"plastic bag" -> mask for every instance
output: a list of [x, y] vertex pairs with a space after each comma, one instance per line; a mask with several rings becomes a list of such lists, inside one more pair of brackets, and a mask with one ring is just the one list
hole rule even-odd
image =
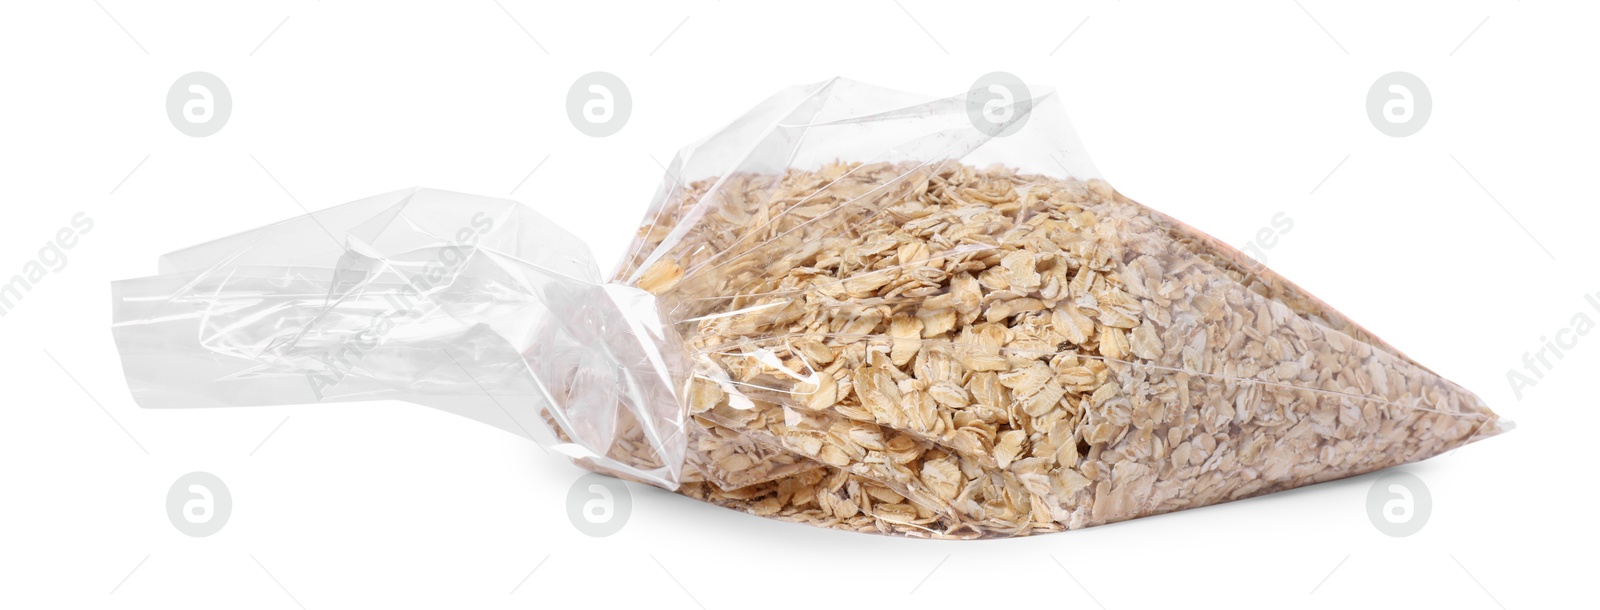
[[134, 397], [144, 407], [259, 405], [394, 398], [452, 411], [532, 438], [586, 467], [759, 515], [828, 527], [929, 537], [971, 538], [1059, 531], [1228, 501], [1420, 460], [1509, 428], [1474, 396], [1412, 361], [1297, 287], [1214, 239], [1122, 196], [1097, 176], [1053, 93], [994, 100], [981, 91], [935, 100], [837, 79], [783, 91], [676, 158], [627, 256], [607, 283], [583, 243], [516, 203], [422, 189], [382, 195], [171, 254], [162, 259], [162, 275], [114, 284], [115, 335]]

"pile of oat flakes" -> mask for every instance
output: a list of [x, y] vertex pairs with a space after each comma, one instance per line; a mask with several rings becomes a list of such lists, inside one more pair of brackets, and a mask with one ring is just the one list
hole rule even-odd
[[[688, 184], [645, 219], [632, 255], [615, 276], [653, 293], [702, 367], [688, 390], [690, 457], [679, 493], [753, 514], [832, 528], [939, 538], [973, 538], [1061, 531], [1223, 502], [1362, 473], [1429, 457], [1501, 431], [1498, 418], [1474, 396], [1407, 358], [1316, 299], [1226, 245], [1116, 193], [1105, 181], [1065, 179], [950, 163], [839, 163], [776, 175], [735, 174]], [[648, 464], [648, 445], [623, 434], [611, 453]]]

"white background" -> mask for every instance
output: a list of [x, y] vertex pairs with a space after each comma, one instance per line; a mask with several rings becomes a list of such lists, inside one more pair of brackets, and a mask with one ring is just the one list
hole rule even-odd
[[[202, 608], [501, 607], [1024, 607], [1553, 607], [1592, 593], [1594, 443], [1600, 332], [1583, 337], [1536, 386], [1515, 397], [1505, 375], [1581, 312], [1600, 320], [1583, 296], [1600, 292], [1594, 174], [1600, 161], [1594, 4], [1539, 2], [1342, 3], [1317, 0], [1236, 3], [1122, 2], [769, 2], [536, 3], [513, 0], [423, 4], [386, 2], [180, 3], [74, 0], [0, 6], [0, 167], [6, 215], [0, 225], [0, 281], [16, 273], [79, 210], [96, 221], [69, 259], [0, 320], [6, 393], [0, 425], [0, 607]], [[160, 253], [380, 192], [417, 185], [516, 198], [587, 239], [609, 271], [662, 176], [661, 162], [780, 88], [839, 75], [899, 89], [950, 96], [993, 69], [1059, 90], [1096, 164], [1120, 191], [1242, 247], [1280, 211], [1295, 221], [1266, 262], [1429, 367], [1475, 391], [1520, 429], [1410, 467], [1433, 493], [1433, 516], [1416, 536], [1390, 539], [1370, 524], [1364, 506], [1373, 475], [1225, 505], [1076, 532], [1012, 540], [940, 543], [815, 530], [718, 509], [655, 489], [632, 486], [633, 517], [616, 536], [586, 537], [569, 525], [564, 500], [581, 471], [498, 429], [413, 405], [382, 403], [196, 411], [141, 411], [130, 400], [109, 332], [109, 280], [152, 275]], [[564, 96], [575, 77], [599, 69], [621, 76], [635, 100], [631, 122], [610, 138], [584, 137], [568, 123]], [[218, 534], [201, 539], [180, 535], [163, 512], [168, 486], [187, 471], [214, 472], [233, 492], [233, 515]], [[165, 94], [177, 76], [199, 69], [221, 77], [235, 99], [231, 121], [212, 137], [185, 137], [166, 119]], [[1366, 118], [1366, 91], [1378, 76], [1397, 70], [1417, 74], [1433, 93], [1432, 118], [1416, 136], [1381, 135]]]

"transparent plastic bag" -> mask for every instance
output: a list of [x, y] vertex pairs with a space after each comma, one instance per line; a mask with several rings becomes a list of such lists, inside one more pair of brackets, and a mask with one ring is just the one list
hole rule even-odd
[[[142, 407], [209, 407], [400, 399], [456, 413], [532, 438], [556, 452], [668, 489], [678, 483], [686, 440], [677, 390], [690, 373], [682, 348], [654, 310], [654, 299], [636, 288], [604, 283], [588, 248], [573, 236], [516, 202], [424, 189], [412, 189], [372, 197], [163, 256], [160, 276], [114, 282], [114, 334], [134, 398]], [[619, 424], [654, 450], [652, 463], [617, 464], [600, 454], [617, 443]]]
[[828, 527], [929, 537], [973, 538], [1059, 531], [1228, 501], [1419, 460], [1510, 428], [1472, 394], [1425, 369], [1285, 280], [1207, 235], [1121, 196], [1099, 178], [1052, 93], [991, 102], [982, 93], [935, 100], [837, 79], [781, 91], [710, 138], [680, 152], [613, 280], [605, 283], [583, 243], [516, 203], [427, 190], [386, 194], [171, 254], [160, 276], [116, 283], [115, 333], [134, 396], [145, 407], [250, 405], [395, 398], [441, 408], [529, 436], [586, 467], [760, 515]]

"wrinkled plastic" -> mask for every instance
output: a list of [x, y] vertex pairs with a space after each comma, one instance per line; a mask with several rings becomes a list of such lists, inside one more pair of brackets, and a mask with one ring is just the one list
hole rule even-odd
[[865, 531], [962, 538], [1057, 531], [1220, 502], [1415, 461], [1508, 428], [1474, 396], [1418, 365], [1301, 290], [1218, 241], [1115, 193], [1100, 179], [1053, 93], [1009, 101], [1001, 130], [975, 125], [971, 95], [932, 99], [838, 79], [783, 91], [675, 158], [629, 251], [607, 283], [583, 243], [514, 202], [420, 189], [387, 194], [169, 254], [158, 276], [115, 283], [114, 332], [134, 396], [145, 407], [199, 407], [400, 399], [450, 411], [527, 436], [587, 467], [766, 516]]
[[[155, 408], [242, 406], [398, 399], [442, 409], [529, 437], [557, 452], [653, 484], [670, 487], [678, 482], [686, 442], [677, 392], [689, 371], [681, 348], [654, 308], [654, 299], [636, 289], [604, 282], [587, 246], [548, 220], [515, 202], [426, 189], [413, 189], [380, 195], [169, 254], [161, 259], [161, 275], [113, 283], [114, 334], [133, 396], [140, 406]], [[645, 424], [640, 435], [658, 457], [656, 464], [616, 463], [602, 456], [614, 443], [622, 417]]]

